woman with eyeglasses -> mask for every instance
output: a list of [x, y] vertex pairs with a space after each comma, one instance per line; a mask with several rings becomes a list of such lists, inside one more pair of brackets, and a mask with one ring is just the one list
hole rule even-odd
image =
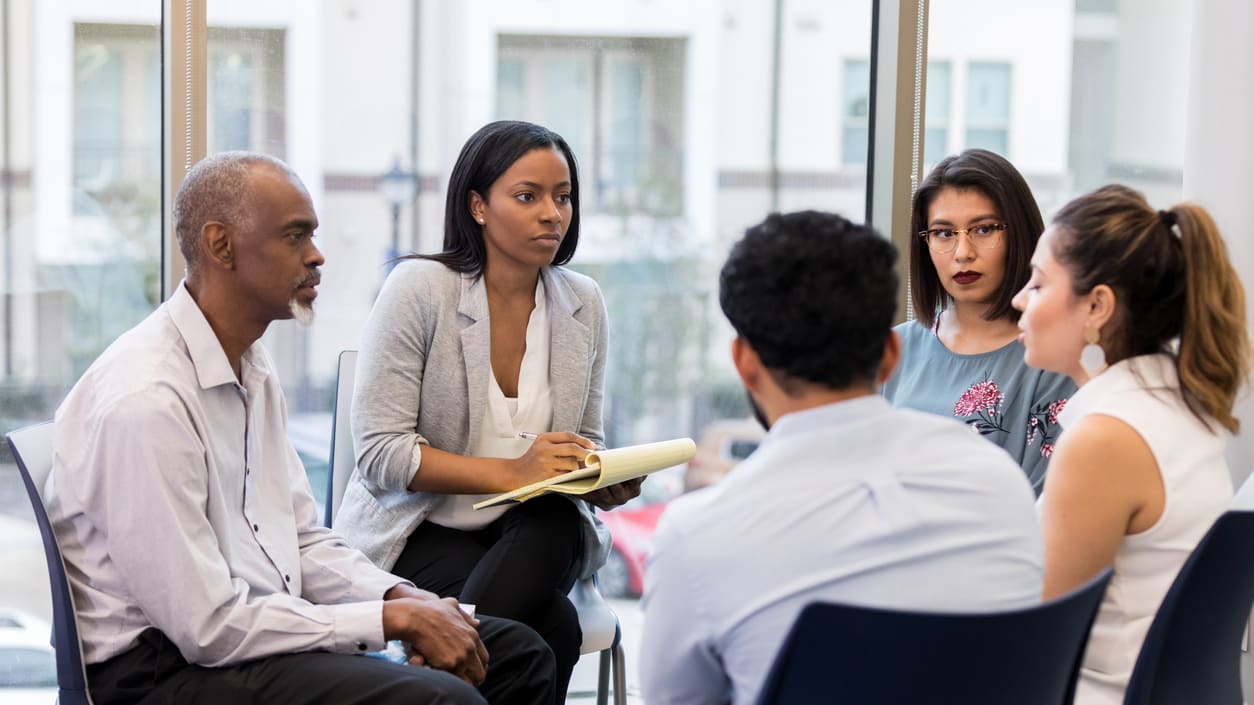
[[942, 160], [925, 178], [914, 196], [911, 221], [910, 284], [914, 319], [895, 328], [902, 341], [902, 362], [882, 392], [891, 403], [955, 418], [1004, 448], [1018, 461], [1039, 496], [1059, 428], [1057, 416], [1076, 387], [1065, 375], [1031, 369], [1024, 364], [1024, 347], [1017, 339], [1019, 314], [1010, 303], [1030, 275], [1030, 258], [1044, 226], [1040, 211], [1022, 175], [1005, 158], [984, 149], [970, 149]]

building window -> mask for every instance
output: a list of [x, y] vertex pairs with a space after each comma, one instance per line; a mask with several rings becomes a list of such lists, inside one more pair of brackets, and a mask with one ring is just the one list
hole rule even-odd
[[285, 104], [285, 30], [211, 27], [208, 31], [208, 52], [207, 113], [208, 153], [232, 150], [249, 150], [262, 152], [282, 159], [286, 157]]
[[971, 62], [968, 72], [966, 144], [968, 148], [979, 147], [1007, 156], [1010, 102], [1011, 69], [1009, 63]]
[[854, 164], [865, 165], [867, 161], [869, 132], [868, 124], [870, 79], [869, 62], [861, 59], [845, 60], [843, 75], [842, 102], [843, 125], [841, 143], [842, 163], [848, 165]]
[[949, 120], [951, 100], [951, 65], [946, 60], [928, 63], [926, 92], [924, 162], [925, 169], [929, 169], [948, 154]]
[[96, 205], [116, 205], [120, 211], [135, 207], [135, 200], [152, 200], [146, 195], [160, 190], [160, 77], [155, 28], [138, 25], [80, 23], [75, 25], [74, 62], [74, 139], [73, 158], [74, 212], [81, 215], [97, 212]]
[[578, 161], [583, 189], [583, 207], [586, 212], [633, 213], [667, 216], [679, 215], [683, 210], [682, 129], [684, 76], [672, 67], [683, 65], [684, 41], [680, 39], [639, 39], [548, 37], [502, 35], [499, 41], [496, 107], [498, 118], [528, 120], [549, 127], [567, 139]]

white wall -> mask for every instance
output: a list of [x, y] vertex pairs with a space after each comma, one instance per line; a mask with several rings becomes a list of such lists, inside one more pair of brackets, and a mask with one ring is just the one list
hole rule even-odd
[[[1190, 42], [1191, 3], [1174, 0], [1119, 0], [1120, 41], [1117, 63], [1118, 77], [1115, 84], [1117, 114], [1112, 157], [1114, 163], [1177, 171], [1186, 160], [1186, 96], [1178, 87], [1189, 85], [1191, 77], [1189, 47], [1197, 41]], [[1194, 5], [1201, 6], [1205, 0], [1194, 0]]]
[[[1254, 84], [1244, 70], [1254, 66], [1254, 45], [1248, 39], [1254, 35], [1254, 4], [1227, 2], [1223, 0], [1197, 0], [1193, 15], [1192, 48], [1186, 67], [1189, 77], [1189, 90], [1183, 101], [1187, 107], [1184, 159], [1184, 197], [1208, 208], [1226, 239], [1229, 253], [1246, 288], [1247, 320], [1254, 330], [1254, 239], [1249, 236], [1254, 213], [1254, 129]], [[1236, 414], [1244, 421], [1243, 430], [1231, 446], [1229, 458], [1235, 481], [1240, 482], [1254, 467], [1254, 399], [1247, 393]]]

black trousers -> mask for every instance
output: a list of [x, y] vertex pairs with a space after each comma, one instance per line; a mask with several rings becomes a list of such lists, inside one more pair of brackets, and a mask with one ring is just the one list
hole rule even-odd
[[443, 597], [455, 597], [462, 602], [476, 605], [477, 614], [513, 619], [532, 627], [549, 644], [556, 661], [556, 703], [564, 702], [572, 672], [578, 659], [582, 636], [576, 611], [566, 596], [576, 580], [576, 564], [582, 550], [581, 517], [572, 500], [554, 493], [519, 504], [484, 529], [468, 532], [424, 522], [412, 533], [391, 572]]
[[312, 652], [267, 657], [230, 666], [209, 668], [187, 664], [176, 647], [162, 632], [152, 628], [142, 634], [138, 646], [105, 662], [87, 666], [88, 686], [96, 705], [470, 705], [494, 704], [549, 705], [554, 699], [552, 653], [533, 630], [511, 621], [483, 618], [478, 630], [490, 654], [486, 681], [478, 690], [451, 674], [431, 668], [399, 664], [359, 655]]

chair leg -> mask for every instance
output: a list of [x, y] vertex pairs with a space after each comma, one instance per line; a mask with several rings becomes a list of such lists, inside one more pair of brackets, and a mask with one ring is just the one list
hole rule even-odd
[[626, 671], [625, 668], [625, 655], [622, 643], [617, 643], [612, 648], [613, 673], [614, 677], [614, 697], [615, 705], [626, 705], [627, 701]]
[[596, 698], [597, 705], [607, 705], [608, 699], [609, 680], [611, 663], [611, 650], [607, 649], [600, 652], [599, 661], [599, 668]]

